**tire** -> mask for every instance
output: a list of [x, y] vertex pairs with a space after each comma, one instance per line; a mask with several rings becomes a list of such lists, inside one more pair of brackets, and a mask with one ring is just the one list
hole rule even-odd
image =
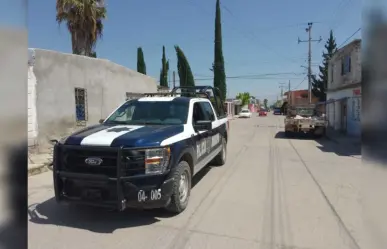
[[[177, 214], [183, 212], [186, 208], [188, 204], [190, 195], [192, 178], [191, 174], [191, 170], [189, 164], [185, 161], [180, 161], [173, 174], [173, 183], [171, 199], [169, 203], [166, 207], [165, 209], [170, 212]], [[180, 192], [181, 184], [181, 180], [183, 176], [184, 176], [187, 181], [186, 184], [187, 184], [186, 189], [185, 197], [183, 200], [180, 198], [181, 190]]]
[[319, 139], [325, 136], [326, 132], [326, 129], [325, 128], [321, 128], [324, 130], [319, 134], [317, 134], [313, 133], [315, 139]]
[[226, 163], [227, 157], [227, 144], [226, 139], [222, 138], [222, 148], [220, 153], [214, 158], [213, 163], [216, 166], [222, 166]]

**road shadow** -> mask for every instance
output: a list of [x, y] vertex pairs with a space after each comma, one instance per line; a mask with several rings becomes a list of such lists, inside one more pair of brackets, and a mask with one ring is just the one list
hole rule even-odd
[[275, 138], [278, 139], [282, 139], [299, 140], [315, 140], [315, 139], [312, 135], [308, 134], [301, 133], [299, 134], [292, 134], [288, 136], [285, 136], [285, 132], [284, 131], [280, 131], [276, 133]]
[[320, 145], [321, 146], [316, 146], [323, 152], [334, 153], [338, 155], [339, 156], [348, 156], [352, 157], [357, 156], [361, 156], [361, 144], [357, 145], [353, 144], [343, 145], [336, 142], [328, 139], [327, 138], [324, 138], [316, 140]]
[[[129, 208], [121, 212], [115, 211], [111, 211], [101, 208], [77, 205], [58, 204], [53, 197], [41, 203], [32, 204], [28, 208], [29, 221], [36, 224], [45, 225], [52, 225], [76, 228], [91, 231], [97, 233], [111, 233], [118, 229], [124, 228], [144, 226], [150, 225], [159, 222], [161, 218], [171, 218], [175, 216], [174, 214], [168, 212], [162, 208], [149, 210], [129, 209]], [[204, 168], [193, 177], [192, 182], [192, 188], [198, 185], [198, 184], [203, 177], [209, 173], [212, 167], [209, 166]]]
[[315, 141], [320, 144], [318, 145], [320, 146], [315, 146], [323, 152], [334, 153], [339, 156], [348, 156], [352, 157], [361, 155], [361, 146], [352, 145], [346, 146], [340, 144], [325, 137], [319, 138], [315, 138], [313, 135], [309, 134], [293, 134], [288, 137], [285, 136], [285, 132], [279, 131], [275, 136], [276, 139], [300, 140], [311, 140]]

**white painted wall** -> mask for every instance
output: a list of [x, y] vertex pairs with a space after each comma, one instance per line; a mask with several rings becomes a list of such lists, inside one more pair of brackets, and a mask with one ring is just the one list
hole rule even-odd
[[[327, 100], [336, 100], [341, 99], [347, 97], [347, 111], [346, 115], [347, 119], [347, 135], [360, 136], [361, 132], [361, 123], [359, 118], [353, 113], [357, 111], [361, 113], [361, 96], [355, 96], [353, 90], [361, 88], [352, 88], [350, 89], [346, 89], [334, 92], [327, 92]], [[329, 121], [329, 126], [335, 129], [335, 130], [339, 130], [341, 126], [341, 117], [342, 115], [340, 102], [336, 102], [327, 104], [327, 117]], [[357, 107], [360, 107], [360, 110], [357, 110]], [[355, 110], [352, 109], [355, 108]]]
[[125, 101], [127, 92], [134, 93], [157, 92], [157, 80], [104, 59], [100, 59], [92, 58], [70, 54], [65, 54], [54, 51], [35, 49], [30, 49], [30, 54], [34, 54], [30, 60], [29, 79], [28, 86], [30, 87], [29, 100], [29, 137], [34, 138], [36, 142], [39, 146], [39, 150], [43, 150], [48, 147], [50, 139], [57, 139], [83, 127], [78, 125], [76, 121], [75, 100], [75, 87], [84, 88], [87, 92], [87, 120], [84, 125], [98, 124], [99, 119], [104, 118]]
[[32, 66], [29, 66], [28, 69], [28, 146], [35, 146], [37, 143], [37, 138], [38, 134], [37, 123], [36, 100], [36, 78], [33, 72], [33, 70]]

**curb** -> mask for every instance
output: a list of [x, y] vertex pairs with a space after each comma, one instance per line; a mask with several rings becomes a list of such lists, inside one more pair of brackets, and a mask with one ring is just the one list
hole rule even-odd
[[39, 174], [46, 172], [50, 169], [49, 164], [42, 164], [29, 168], [28, 169], [28, 177]]

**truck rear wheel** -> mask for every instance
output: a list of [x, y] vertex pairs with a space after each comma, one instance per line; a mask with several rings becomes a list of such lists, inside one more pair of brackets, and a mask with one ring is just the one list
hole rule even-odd
[[174, 213], [178, 214], [184, 211], [187, 207], [190, 195], [191, 187], [191, 181], [192, 179], [191, 174], [191, 170], [189, 164], [185, 161], [181, 161], [176, 168], [173, 177], [173, 183], [171, 199], [169, 204], [167, 205], [166, 210]]
[[226, 163], [227, 155], [227, 146], [226, 139], [222, 138], [222, 148], [219, 154], [214, 158], [213, 162], [215, 166], [222, 166]]
[[313, 136], [316, 138], [321, 138], [325, 136], [326, 132], [326, 131], [325, 127], [317, 127], [313, 132]]

